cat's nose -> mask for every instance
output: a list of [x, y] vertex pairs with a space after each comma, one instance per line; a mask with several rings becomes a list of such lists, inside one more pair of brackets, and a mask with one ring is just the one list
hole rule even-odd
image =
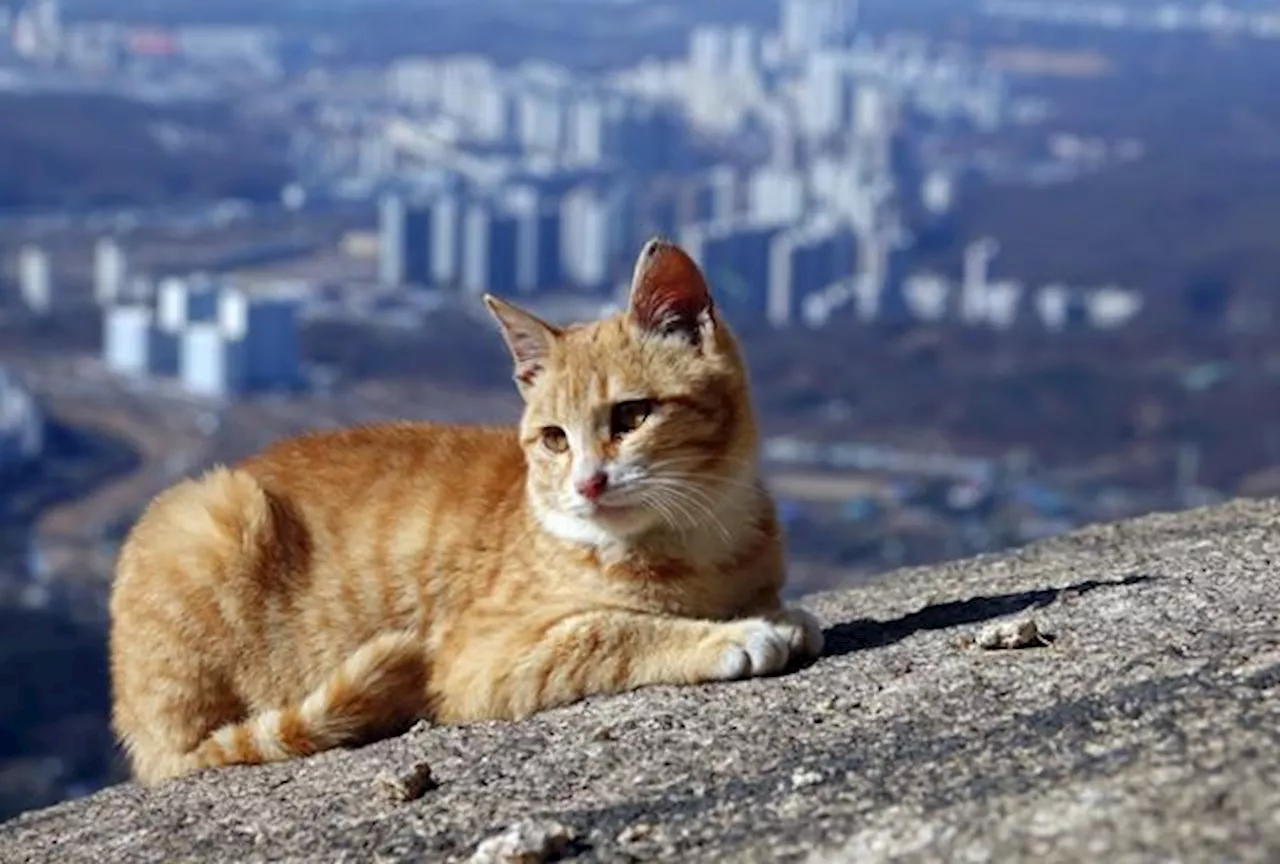
[[596, 471], [576, 484], [577, 491], [585, 498], [590, 501], [594, 501], [603, 495], [608, 486], [608, 478], [606, 473], [602, 471]]

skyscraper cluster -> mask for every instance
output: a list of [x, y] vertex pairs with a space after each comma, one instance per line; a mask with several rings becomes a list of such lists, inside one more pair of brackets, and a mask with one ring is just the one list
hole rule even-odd
[[[778, 326], [820, 326], [847, 316], [863, 320], [901, 319], [956, 320], [972, 326], [1011, 327], [1031, 310], [1046, 327], [1062, 330], [1087, 304], [1088, 292], [1065, 288], [1067, 315], [1057, 315], [1057, 288], [1042, 296], [1009, 279], [978, 277], [978, 257], [995, 255], [978, 242], [955, 277], [913, 271], [913, 250], [920, 234], [945, 232], [963, 189], [963, 166], [924, 156], [914, 142], [929, 125], [946, 121], [986, 130], [1004, 123], [1009, 98], [1004, 80], [976, 58], [908, 36], [871, 37], [857, 29], [857, 4], [848, 0], [780, 0], [775, 28], [710, 24], [693, 27], [684, 58], [655, 60], [588, 80], [541, 62], [500, 70], [481, 57], [412, 58], [396, 62], [388, 76], [389, 93], [399, 112], [386, 131], [391, 153], [389, 176], [367, 180], [394, 189], [382, 202], [381, 282], [520, 296], [560, 290], [611, 291], [625, 275], [628, 257], [649, 234], [676, 236], [696, 253], [732, 307]], [[1110, 288], [1114, 322], [1127, 306]]]

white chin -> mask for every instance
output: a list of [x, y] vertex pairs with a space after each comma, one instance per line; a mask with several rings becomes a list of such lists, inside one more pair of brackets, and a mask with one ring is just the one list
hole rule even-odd
[[546, 511], [539, 513], [539, 521], [548, 532], [567, 541], [592, 545], [600, 545], [621, 540], [642, 530], [647, 524], [642, 508], [602, 508], [593, 512], [569, 513], [558, 511]]

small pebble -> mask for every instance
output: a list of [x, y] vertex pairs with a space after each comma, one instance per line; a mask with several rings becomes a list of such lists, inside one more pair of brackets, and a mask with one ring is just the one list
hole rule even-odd
[[438, 786], [428, 762], [418, 762], [406, 771], [395, 773], [385, 771], [376, 776], [376, 782], [383, 795], [394, 801], [405, 802], [419, 799], [428, 791]]
[[555, 821], [523, 821], [513, 825], [505, 831], [481, 842], [469, 860], [469, 864], [540, 864], [557, 859], [565, 854], [576, 837], [574, 830]]
[[791, 783], [794, 788], [801, 788], [816, 785], [822, 782], [824, 778], [821, 773], [811, 770], [801, 769], [794, 772], [791, 777]]
[[1019, 619], [999, 622], [986, 626], [978, 635], [976, 641], [977, 646], [985, 650], [1016, 649], [1034, 646], [1043, 646], [1049, 644], [1049, 640], [1040, 630], [1036, 621], [1032, 616]]
[[654, 830], [654, 826], [648, 823], [640, 822], [629, 826], [622, 831], [618, 836], [617, 841], [620, 845], [632, 845], [640, 842], [650, 837]]

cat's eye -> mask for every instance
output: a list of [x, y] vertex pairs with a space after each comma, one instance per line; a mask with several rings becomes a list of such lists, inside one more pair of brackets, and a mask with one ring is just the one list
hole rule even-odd
[[656, 403], [650, 399], [639, 399], [620, 402], [614, 405], [611, 410], [610, 421], [610, 433], [612, 437], [617, 438], [636, 430], [651, 416], [656, 408]]
[[544, 448], [550, 452], [556, 454], [562, 454], [568, 450], [569, 444], [566, 433], [562, 428], [554, 426], [543, 427], [540, 434], [541, 442]]

